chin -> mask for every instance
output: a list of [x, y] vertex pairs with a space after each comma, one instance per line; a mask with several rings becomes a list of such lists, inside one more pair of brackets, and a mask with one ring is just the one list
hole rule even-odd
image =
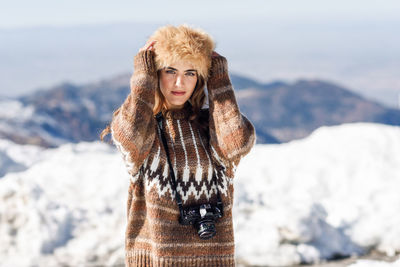
[[173, 105], [176, 105], [177, 106], [185, 104], [187, 100], [183, 101], [179, 101], [169, 102]]
[[183, 108], [184, 103], [173, 103], [174, 106], [182, 106]]

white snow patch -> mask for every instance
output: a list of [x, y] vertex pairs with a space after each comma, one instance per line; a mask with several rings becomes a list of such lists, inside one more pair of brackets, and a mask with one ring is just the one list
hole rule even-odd
[[257, 145], [239, 165], [235, 179], [235, 194], [234, 217], [238, 257], [251, 264], [258, 265], [285, 265], [303, 262], [317, 262], [321, 259], [327, 259], [340, 255], [357, 255], [371, 248], [376, 248], [390, 255], [400, 251], [400, 216], [398, 210], [400, 206], [400, 195], [397, 190], [400, 186], [400, 127], [368, 123], [356, 123], [330, 127], [320, 127], [307, 138], [280, 145]]
[[[257, 145], [239, 164], [235, 179], [234, 224], [237, 260], [254, 265], [282, 266], [304, 262], [315, 262], [341, 255], [360, 255], [372, 247], [391, 255], [400, 252], [400, 216], [398, 210], [400, 206], [400, 127], [363, 123], [355, 123], [331, 127], [322, 127], [307, 138], [280, 145]], [[123, 264], [126, 202], [129, 178], [117, 149], [95, 142], [64, 145], [58, 148], [26, 153], [26, 157], [38, 157], [37, 161], [24, 159], [24, 153], [11, 153], [12, 145], [2, 145], [9, 158], [17, 159], [30, 167], [26, 170], [16, 173], [9, 173], [0, 179], [0, 266], [75, 266]], [[369, 264], [359, 260], [356, 264]]]
[[355, 263], [347, 266], [352, 267], [400, 267], [400, 259], [398, 260], [390, 263], [388, 262], [377, 261], [369, 260], [359, 260]]

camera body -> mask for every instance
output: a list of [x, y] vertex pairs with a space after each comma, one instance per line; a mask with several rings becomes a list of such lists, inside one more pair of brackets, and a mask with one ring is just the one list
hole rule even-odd
[[222, 203], [212, 204], [207, 203], [205, 204], [195, 205], [183, 208], [179, 220], [180, 224], [187, 225], [193, 225], [198, 232], [199, 237], [202, 239], [210, 239], [216, 234], [215, 221], [223, 216]]

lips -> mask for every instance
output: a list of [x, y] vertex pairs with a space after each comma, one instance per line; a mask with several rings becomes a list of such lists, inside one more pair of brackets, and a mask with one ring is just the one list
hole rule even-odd
[[185, 94], [185, 92], [183, 91], [172, 91], [172, 94], [177, 96], [181, 96]]

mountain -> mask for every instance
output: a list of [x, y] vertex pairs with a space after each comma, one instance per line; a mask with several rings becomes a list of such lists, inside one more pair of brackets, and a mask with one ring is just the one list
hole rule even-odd
[[101, 131], [110, 119], [113, 111], [121, 102], [126, 97], [128, 89], [127, 84], [129, 77], [127, 75], [120, 77], [116, 77], [109, 80], [87, 85], [79, 86], [68, 83], [64, 83], [47, 90], [43, 90], [12, 100], [5, 100], [0, 103], [0, 136], [21, 144], [35, 144], [47, 147], [54, 147], [69, 142], [90, 141], [97, 140]]
[[[325, 260], [364, 254], [374, 250], [390, 255], [400, 252], [399, 231], [400, 217], [398, 210], [400, 203], [399, 185], [400, 161], [400, 127], [368, 123], [353, 123], [338, 126], [320, 127], [306, 138], [282, 144], [257, 144], [238, 166], [235, 178], [235, 203], [233, 210], [237, 262], [246, 266], [285, 266], [303, 263], [314, 263]], [[35, 148], [5, 142], [0, 148], [0, 154], [6, 154], [17, 162], [25, 162], [27, 168], [19, 172], [8, 173], [0, 179], [0, 266], [123, 266], [127, 190], [129, 183], [129, 176], [116, 148], [99, 142], [68, 144], [52, 149], [39, 150]], [[32, 162], [32, 157], [39, 160]]]
[[[318, 127], [325, 125], [335, 125], [352, 122], [374, 122], [395, 125], [400, 125], [400, 111], [388, 108], [367, 99], [335, 84], [317, 80], [300, 80], [292, 84], [288, 84], [280, 81], [264, 84], [242, 76], [231, 74], [231, 79], [234, 86], [241, 111], [252, 121], [256, 128], [257, 136], [257, 143], [280, 143], [305, 137]], [[53, 147], [69, 142], [91, 141], [98, 140], [100, 133], [110, 121], [112, 113], [122, 103], [129, 92], [129, 73], [94, 83], [82, 85], [63, 83], [47, 90], [42, 90], [14, 99], [0, 99], [0, 136], [21, 144], [35, 144], [47, 147]]]
[[377, 103], [366, 99], [361, 96], [335, 84], [323, 81], [315, 80], [299, 80], [292, 84], [278, 83], [262, 85], [257, 87], [249, 87], [245, 90], [240, 90], [237, 94], [238, 99], [242, 111], [250, 117], [253, 123], [257, 126], [257, 130], [266, 131], [280, 141], [285, 142], [295, 139], [302, 138], [308, 135], [317, 128], [324, 125], [336, 125], [344, 123], [359, 122], [373, 122], [392, 125], [400, 125], [400, 110], [397, 110], [385, 107]]

